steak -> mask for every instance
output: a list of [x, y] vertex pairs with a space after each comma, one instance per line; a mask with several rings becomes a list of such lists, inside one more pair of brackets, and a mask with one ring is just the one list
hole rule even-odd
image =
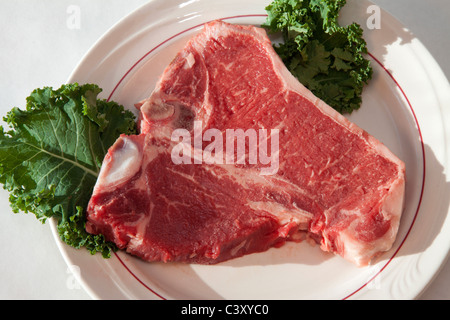
[[[379, 254], [390, 249], [396, 237], [404, 201], [405, 165], [381, 143], [316, 97], [291, 75], [273, 49], [265, 30], [252, 26], [243, 26], [214, 21], [205, 25], [203, 30], [191, 39], [165, 70], [150, 97], [136, 104], [139, 111], [139, 135], [131, 136], [122, 135], [108, 151], [87, 209], [87, 231], [93, 234], [102, 234], [120, 248], [147, 261], [174, 261], [190, 263], [211, 264], [281, 246], [288, 241], [301, 241], [307, 238], [318, 242], [322, 250], [338, 254], [359, 266], [366, 266]], [[232, 144], [228, 145], [228, 133], [244, 132], [245, 152], [239, 157], [227, 158]], [[259, 150], [260, 161], [251, 161], [252, 151]], [[256, 141], [250, 133], [260, 134]], [[264, 154], [272, 162], [262, 161]]]

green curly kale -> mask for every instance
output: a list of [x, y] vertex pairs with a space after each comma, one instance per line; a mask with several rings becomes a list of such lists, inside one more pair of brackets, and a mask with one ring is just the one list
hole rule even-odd
[[360, 26], [356, 23], [343, 27], [338, 24], [339, 11], [346, 4], [346, 0], [275, 0], [265, 8], [268, 15], [267, 19], [263, 26], [271, 33], [282, 32], [284, 43], [273, 46], [286, 66], [295, 77], [318, 97], [341, 113], [350, 113], [360, 107], [363, 87], [372, 78], [372, 69], [368, 60], [363, 57], [367, 52], [366, 43], [362, 36], [363, 32]]
[[59, 235], [64, 242], [76, 248], [84, 247], [92, 253], [100, 252], [105, 257], [109, 257], [112, 250], [116, 250], [115, 245], [106, 241], [102, 235], [90, 235], [85, 230], [85, 211], [95, 185], [103, 159], [108, 149], [122, 133], [127, 134], [136, 134], [135, 116], [115, 102], [109, 102], [96, 98], [102, 89], [93, 84], [78, 85], [77, 83], [64, 85], [56, 91], [49, 87], [34, 90], [27, 99], [26, 110], [13, 108], [4, 118], [10, 129], [0, 128], [0, 182], [10, 195], [9, 200], [13, 212], [33, 213], [43, 224], [49, 218], [56, 218]]

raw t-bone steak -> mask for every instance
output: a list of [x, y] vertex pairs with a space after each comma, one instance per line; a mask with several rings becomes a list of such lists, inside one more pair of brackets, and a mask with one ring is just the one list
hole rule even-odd
[[[203, 30], [191, 39], [165, 70], [150, 97], [136, 105], [140, 110], [139, 124], [141, 134], [134, 136], [121, 136], [108, 152], [87, 210], [87, 231], [96, 234], [101, 233], [121, 249], [148, 261], [175, 261], [192, 263], [211, 264], [280, 246], [287, 241], [298, 241], [307, 237], [318, 242], [322, 250], [338, 254], [360, 266], [367, 265], [378, 254], [390, 249], [396, 237], [404, 201], [405, 165], [381, 143], [317, 98], [291, 75], [273, 49], [264, 29], [215, 21], [205, 25]], [[228, 129], [243, 129], [248, 135], [244, 157], [227, 160], [229, 150], [225, 147]], [[251, 140], [251, 131], [257, 134], [257, 140]], [[251, 153], [252, 149], [267, 153]], [[261, 157], [251, 159], [251, 154]]]

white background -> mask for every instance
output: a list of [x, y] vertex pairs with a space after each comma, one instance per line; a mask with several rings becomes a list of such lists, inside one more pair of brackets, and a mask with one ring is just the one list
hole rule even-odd
[[[25, 99], [33, 89], [45, 86], [57, 87], [66, 82], [71, 72], [91, 46], [112, 26], [128, 14], [148, 1], [142, 0], [18, 0], [12, 1], [0, 0], [0, 100], [1, 108], [24, 107]], [[0, 231], [0, 299], [91, 299], [76, 281], [59, 252], [49, 226], [40, 224], [33, 215], [11, 214], [7, 201], [1, 200], [0, 205], [1, 218]], [[449, 80], [450, 77], [450, 61], [447, 56], [450, 51], [450, 23], [447, 19], [450, 14], [450, 0], [371, 0], [392, 14], [405, 25], [420, 39], [437, 61]], [[425, 299], [450, 299], [450, 262], [448, 262], [420, 298]], [[80, 10], [79, 28], [70, 28], [71, 24], [72, 5]]]

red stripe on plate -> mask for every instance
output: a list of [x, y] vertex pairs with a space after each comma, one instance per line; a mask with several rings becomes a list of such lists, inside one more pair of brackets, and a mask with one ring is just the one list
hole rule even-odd
[[372, 54], [368, 53], [373, 60], [386, 72], [393, 81], [400, 91], [406, 100], [415, 120], [420, 138], [421, 146], [422, 150], [423, 164], [422, 185], [418, 204], [413, 220], [404, 238], [397, 249], [392, 256], [384, 266], [369, 280], [355, 291], [345, 297], [344, 300], [347, 299], [355, 294], [365, 287], [377, 277], [387, 266], [393, 259], [397, 254], [405, 242], [411, 231], [415, 223], [421, 205], [424, 192], [426, 172], [425, 148], [423, 140], [422, 134], [418, 120], [411, 103], [403, 89], [399, 83], [388, 69]]
[[[378, 276], [390, 263], [398, 253], [408, 237], [413, 227], [420, 209], [425, 185], [425, 148], [419, 123], [413, 108], [408, 98], [399, 83], [389, 71], [373, 54], [369, 53], [370, 56], [376, 63], [380, 65], [393, 81], [399, 89], [406, 100], [415, 120], [420, 138], [423, 160], [423, 171], [421, 191], [418, 205], [412, 222], [404, 238], [397, 249], [392, 256], [380, 270], [370, 279], [354, 291], [343, 298], [344, 301], [349, 298], [364, 288]], [[198, 24], [182, 31], [165, 40], [150, 50], [135, 63], [132, 66], [123, 76], [116, 85], [110, 94], [107, 100], [111, 100], [114, 94], [117, 89], [134, 68], [135, 68], [148, 56], [158, 48], [173, 39], [187, 32], [202, 26], [210, 21], [204, 23]], [[130, 269], [119, 256], [114, 254], [128, 272], [143, 286], [159, 298], [165, 300], [166, 298], [147, 285], [135, 274]], [[247, 15], [241, 15], [226, 17], [219, 20], [226, 20], [249, 17], [267, 17], [267, 14], [249, 14]]]

